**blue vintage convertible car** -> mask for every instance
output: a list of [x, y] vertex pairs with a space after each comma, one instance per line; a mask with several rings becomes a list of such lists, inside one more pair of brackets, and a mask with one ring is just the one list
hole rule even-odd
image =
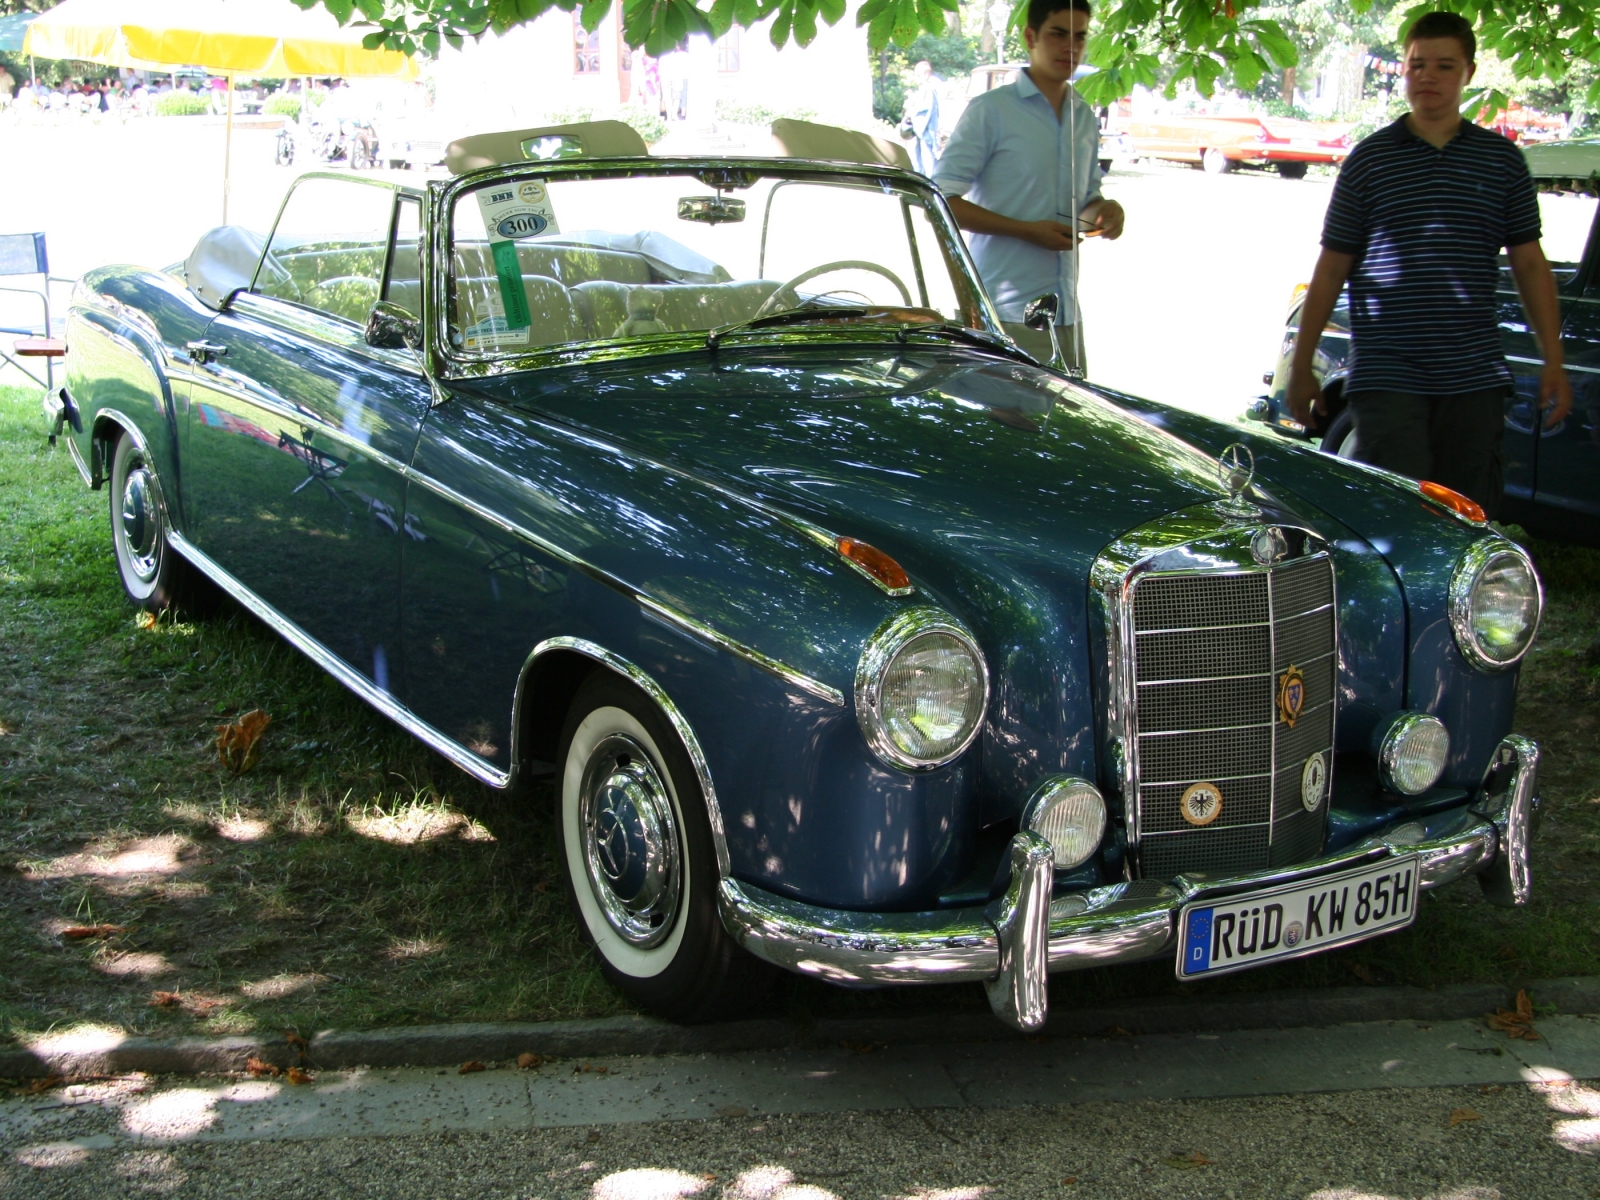
[[983, 981], [997, 1015], [1025, 1030], [1045, 1021], [1049, 973], [1160, 957], [1192, 980], [1341, 945], [1410, 924], [1423, 891], [1475, 873], [1494, 903], [1525, 904], [1538, 747], [1510, 733], [1518, 667], [1540, 620], [1541, 586], [1523, 550], [1453, 509], [1453, 495], [1072, 379], [1030, 359], [1003, 335], [944, 202], [925, 180], [882, 160], [870, 140], [794, 125], [776, 131], [809, 156], [732, 161], [652, 158], [625, 126], [598, 124], [467, 138], [451, 147], [452, 178], [420, 187], [340, 174], [302, 177], [265, 240], [232, 228], [208, 233], [183, 269], [99, 268], [78, 285], [68, 325], [67, 386], [47, 399], [86, 483], [109, 491], [112, 540], [127, 593], [146, 608], [175, 602], [202, 576], [220, 586], [362, 698], [476, 778], [498, 789], [554, 772], [564, 861], [578, 915], [609, 978], [638, 1004], [685, 1021], [736, 1011], [774, 965], [848, 985]]

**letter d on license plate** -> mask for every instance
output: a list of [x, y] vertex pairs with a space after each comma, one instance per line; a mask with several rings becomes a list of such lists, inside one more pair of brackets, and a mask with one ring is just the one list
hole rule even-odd
[[1185, 907], [1180, 915], [1177, 972], [1179, 979], [1221, 974], [1332, 948], [1401, 928], [1413, 922], [1419, 898], [1418, 858], [1411, 854], [1345, 872], [1213, 900], [1196, 901]]

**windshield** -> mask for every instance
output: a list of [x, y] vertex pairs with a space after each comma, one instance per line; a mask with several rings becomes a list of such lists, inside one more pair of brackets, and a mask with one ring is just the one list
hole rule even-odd
[[915, 190], [877, 179], [759, 171], [740, 167], [569, 177], [530, 173], [469, 188], [457, 197], [452, 211], [450, 343], [460, 355], [495, 356], [572, 343], [634, 341], [718, 329], [772, 317], [785, 326], [810, 323], [898, 329], [908, 324], [952, 323], [980, 330], [997, 329], [985, 299], [952, 254], [928, 199]]

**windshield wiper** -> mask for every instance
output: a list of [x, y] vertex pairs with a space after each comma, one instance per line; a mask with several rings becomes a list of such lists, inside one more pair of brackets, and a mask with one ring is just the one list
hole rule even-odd
[[772, 326], [799, 323], [811, 320], [858, 316], [879, 311], [878, 307], [858, 306], [842, 306], [838, 307], [805, 307], [785, 310], [710, 330], [706, 334], [706, 348], [714, 351], [723, 337], [733, 333]]
[[916, 324], [902, 325], [897, 333], [898, 340], [905, 341], [912, 334], [931, 334], [996, 350], [1013, 356], [1022, 355], [1031, 362], [1036, 361], [1010, 338], [984, 330], [950, 322], [926, 325]]

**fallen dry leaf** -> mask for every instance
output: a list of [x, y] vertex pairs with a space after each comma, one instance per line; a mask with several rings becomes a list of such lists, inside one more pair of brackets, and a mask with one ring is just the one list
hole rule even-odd
[[308, 1049], [308, 1042], [303, 1037], [293, 1030], [286, 1031], [286, 1043], [302, 1052]]
[[1173, 1155], [1165, 1160], [1166, 1164], [1176, 1169], [1190, 1170], [1213, 1165], [1213, 1161], [1200, 1152], [1196, 1151], [1186, 1155]]
[[545, 1061], [544, 1057], [536, 1053], [524, 1052], [518, 1056], [516, 1062], [518, 1067], [522, 1069], [534, 1069], [542, 1066]]
[[548, 893], [552, 885], [547, 881], [541, 880], [534, 885], [534, 890], [539, 893]]
[[461, 1064], [458, 1073], [463, 1075], [465, 1074], [485, 1071], [487, 1068], [483, 1062], [476, 1060], [470, 1060]]
[[84, 926], [70, 926], [61, 931], [61, 937], [73, 940], [82, 940], [94, 938], [104, 938], [114, 935], [128, 932], [132, 927], [109, 924], [97, 924]]
[[181, 992], [169, 991], [154, 991], [148, 1004], [153, 1007], [166, 1008], [178, 1007], [182, 1002], [183, 998]]
[[1077, 1177], [1066, 1177], [1061, 1182], [1062, 1186], [1069, 1186], [1077, 1184]]
[[246, 1070], [252, 1077], [259, 1078], [264, 1076], [275, 1077], [282, 1073], [279, 1067], [273, 1064], [262, 1060], [256, 1057], [250, 1057], [246, 1064]]
[[312, 1074], [297, 1066], [292, 1066], [287, 1069], [285, 1076], [288, 1082], [293, 1085], [302, 1085], [311, 1083], [313, 1079]]
[[1101, 1031], [1100, 1036], [1105, 1037], [1129, 1037], [1133, 1036], [1132, 1032], [1118, 1025], [1113, 1025], [1107, 1027]]
[[1539, 1036], [1532, 1026], [1533, 1010], [1531, 999], [1525, 989], [1517, 992], [1515, 1012], [1500, 1009], [1485, 1018], [1488, 1025], [1492, 1028], [1506, 1033], [1510, 1039], [1539, 1040]]
[[236, 775], [253, 768], [259, 759], [261, 737], [272, 719], [264, 710], [254, 709], [241, 715], [235, 722], [215, 727], [217, 734], [216, 746], [220, 762]]
[[1347, 962], [1347, 966], [1350, 972], [1360, 981], [1370, 985], [1375, 984], [1375, 979], [1370, 969], [1360, 962]]
[[1449, 1124], [1450, 1128], [1465, 1122], [1478, 1121], [1482, 1119], [1480, 1114], [1469, 1108], [1457, 1108], [1450, 1113]]
[[155, 613], [147, 611], [139, 613], [137, 620], [137, 627], [142, 630], [147, 630], [154, 629], [157, 623], [157, 619]]
[[586, 1141], [590, 1143], [596, 1143], [600, 1141], [601, 1137], [600, 1132], [591, 1130], [587, 1135]]
[[1478, 1090], [1482, 1094], [1491, 1094], [1503, 1092], [1505, 1090], [1503, 1085], [1481, 1085]]

